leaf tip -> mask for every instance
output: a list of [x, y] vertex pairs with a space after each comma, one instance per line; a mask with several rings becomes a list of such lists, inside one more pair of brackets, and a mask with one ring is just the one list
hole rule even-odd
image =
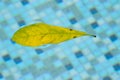
[[89, 36], [96, 37], [96, 35], [90, 34], [88, 34]]
[[96, 37], [96, 35], [91, 35], [94, 37]]

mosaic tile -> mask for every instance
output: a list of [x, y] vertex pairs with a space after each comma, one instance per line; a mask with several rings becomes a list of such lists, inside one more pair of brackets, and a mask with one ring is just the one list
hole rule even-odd
[[65, 65], [65, 67], [68, 71], [69, 70], [73, 69], [73, 66], [70, 64], [66, 64], [68, 65]]
[[94, 29], [98, 27], [98, 23], [96, 22], [92, 23], [91, 25]]
[[[84, 1], [78, 0], [18, 0], [1, 0], [0, 3], [0, 79], [3, 80], [119, 80], [120, 78], [119, 74], [120, 72], [120, 65], [119, 61], [120, 61], [119, 49], [120, 45], [119, 40], [120, 42], [120, 36], [119, 32], [120, 30], [119, 25], [120, 21], [119, 19], [120, 9], [120, 5], [119, 7], [120, 1], [118, 0], [82, 0]], [[75, 39], [58, 44], [56, 46], [38, 47], [33, 48], [19, 45], [12, 41], [11, 38], [14, 32], [20, 28], [20, 27], [25, 25], [30, 24], [36, 21], [35, 19], [41, 20], [49, 24], [61, 26], [65, 27], [69, 27], [73, 29], [84, 31], [91, 34], [94, 34], [98, 37], [94, 38], [88, 36]]]
[[17, 65], [18, 64], [22, 62], [21, 58], [18, 57], [14, 59], [14, 61]]
[[75, 56], [78, 58], [82, 57], [83, 55], [84, 54], [80, 51], [76, 51], [78, 52], [75, 52]]
[[19, 26], [21, 26], [25, 25], [25, 22], [24, 21], [20, 21], [18, 22]]
[[113, 66], [116, 71], [119, 71], [120, 69], [120, 64], [116, 64]]
[[113, 80], [108, 76], [107, 76], [102, 79], [104, 80]]
[[2, 76], [4, 75], [0, 74], [0, 79], [4, 77]]
[[56, 0], [56, 2], [61, 3], [64, 1], [62, 0]]
[[90, 11], [92, 14], [96, 14], [98, 12], [95, 8], [91, 8], [93, 9], [90, 9]]
[[3, 28], [0, 28], [0, 29], [0, 34], [3, 34], [1, 35], [0, 36], [0, 40], [6, 40], [8, 37], [5, 31], [1, 29]]
[[21, 2], [24, 6], [25, 5], [29, 4], [28, 0], [21, 0]]
[[43, 53], [43, 50], [41, 49], [36, 49], [35, 51], [39, 54]]
[[3, 58], [4, 61], [9, 61], [11, 59], [9, 55], [4, 55]]
[[114, 56], [110, 53], [106, 53], [108, 54], [105, 54], [106, 59], [110, 59]]
[[117, 37], [115, 35], [111, 35], [113, 36], [110, 36], [110, 40], [113, 42], [117, 40]]

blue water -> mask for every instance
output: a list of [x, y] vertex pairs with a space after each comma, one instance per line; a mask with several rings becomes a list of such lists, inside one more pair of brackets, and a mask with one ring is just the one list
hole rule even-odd
[[[120, 80], [120, 0], [0, 0], [0, 80]], [[24, 26], [35, 22], [38, 19], [49, 24], [62, 26], [65, 27], [69, 27], [77, 30], [84, 31], [88, 33], [94, 34], [98, 37], [95, 38], [91, 37], [84, 37], [78, 38], [61, 43], [54, 47], [40, 48], [33, 48], [22, 46], [11, 41], [11, 38], [15, 31]]]

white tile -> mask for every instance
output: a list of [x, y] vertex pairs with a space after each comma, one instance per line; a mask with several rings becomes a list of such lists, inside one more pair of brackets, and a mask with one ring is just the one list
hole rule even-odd
[[89, 74], [86, 72], [81, 72], [80, 75], [82, 78], [84, 80], [89, 77]]
[[93, 17], [90, 17], [86, 20], [90, 23], [92, 23], [96, 21]]

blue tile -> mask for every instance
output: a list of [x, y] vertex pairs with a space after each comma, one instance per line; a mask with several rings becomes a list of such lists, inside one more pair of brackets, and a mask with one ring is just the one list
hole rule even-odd
[[70, 80], [74, 80], [71, 78], [67, 79]]
[[56, 0], [57, 3], [62, 3], [64, 1], [62, 0]]
[[14, 61], [17, 65], [18, 64], [22, 62], [21, 58], [18, 57], [14, 59]]
[[73, 66], [70, 64], [66, 64], [68, 65], [65, 65], [65, 67], [68, 71], [69, 70], [73, 69]]
[[4, 61], [8, 61], [11, 60], [10, 56], [8, 54], [3, 56]]
[[10, 40], [12, 44], [16, 44], [15, 43], [12, 39]]
[[21, 2], [23, 5], [27, 5], [29, 3], [28, 0], [22, 0]]
[[98, 12], [95, 8], [91, 8], [93, 9], [90, 9], [90, 11], [92, 14], [96, 14]]
[[74, 18], [70, 19], [71, 24], [74, 24], [78, 21]]
[[19, 21], [18, 23], [20, 27], [26, 24], [25, 23], [23, 20]]
[[116, 70], [114, 71], [119, 71], [120, 69], [120, 64], [116, 64], [112, 67]]
[[0, 72], [0, 79], [4, 78], [3, 77], [3, 76]]
[[107, 0], [101, 0], [99, 1], [103, 3], [109, 1]]
[[25, 23], [23, 20], [19, 21], [18, 23], [20, 27], [26, 24]]
[[98, 27], [99, 26], [97, 22], [92, 23], [91, 25], [94, 29]]
[[114, 56], [110, 53], [106, 53], [108, 54], [105, 54], [106, 59], [110, 59]]
[[34, 50], [38, 53], [36, 54], [40, 54], [44, 52], [43, 51], [42, 49], [36, 49]]
[[107, 76], [102, 79], [104, 80], [113, 80], [108, 76]]
[[113, 42], [117, 40], [117, 36], [115, 35], [111, 35], [110, 38], [111, 41]]
[[75, 55], [78, 59], [79, 58], [83, 56], [83, 53], [80, 51], [79, 51], [75, 53]]

